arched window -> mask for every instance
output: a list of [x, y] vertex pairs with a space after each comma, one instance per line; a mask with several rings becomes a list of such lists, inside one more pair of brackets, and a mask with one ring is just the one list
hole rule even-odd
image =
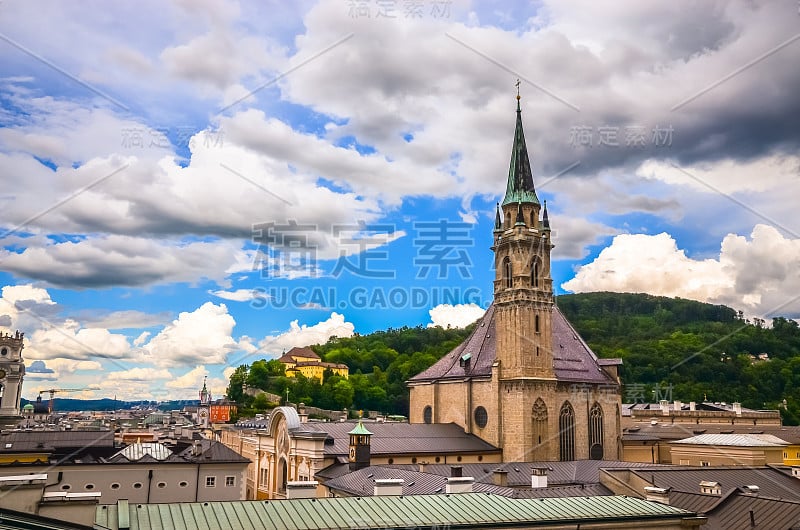
[[535, 209], [531, 211], [530, 216], [530, 227], [535, 228], [537, 225], [537, 220], [536, 211]]
[[507, 255], [503, 260], [502, 265], [504, 285], [507, 288], [511, 288], [513, 280], [512, 267], [510, 258]]
[[540, 269], [540, 264], [538, 259], [534, 259], [532, 264], [531, 273], [531, 285], [534, 287], [539, 287], [540, 283], [539, 277], [541, 272]]
[[424, 423], [429, 424], [433, 423], [432, 422], [432, 407], [430, 406], [426, 406], [423, 411], [423, 419]]
[[603, 456], [603, 412], [599, 403], [595, 402], [595, 403], [590, 410], [589, 421], [589, 454], [591, 459], [596, 460], [602, 460]]
[[[541, 398], [537, 398], [533, 406], [532, 413], [532, 418], [533, 444], [536, 449], [547, 442], [547, 422], [548, 416], [546, 404], [544, 402]], [[533, 459], [538, 460], [538, 458]]]
[[511, 228], [511, 215], [509, 211], [507, 214], [506, 212], [505, 223], [505, 229], [507, 229]]
[[564, 461], [568, 461], [575, 460], [575, 419], [574, 410], [569, 402], [564, 402], [561, 408], [559, 416], [559, 460]]
[[480, 428], [485, 428], [488, 422], [488, 414], [486, 410], [483, 406], [478, 406], [474, 412], [474, 420], [476, 425]]
[[540, 317], [537, 313], [534, 317], [534, 329], [535, 333], [540, 333]]

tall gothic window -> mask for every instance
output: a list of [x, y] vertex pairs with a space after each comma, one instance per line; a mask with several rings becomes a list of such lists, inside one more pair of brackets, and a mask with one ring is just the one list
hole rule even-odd
[[512, 287], [513, 276], [512, 273], [512, 267], [510, 259], [507, 255], [503, 260], [503, 274], [504, 284], [506, 288]]
[[532, 412], [533, 430], [533, 443], [534, 447], [540, 446], [547, 441], [547, 422], [548, 416], [546, 404], [544, 402], [541, 398], [537, 398], [533, 406]]
[[603, 412], [601, 407], [596, 401], [590, 410], [589, 421], [589, 448], [590, 458], [596, 460], [601, 460], [603, 457]]
[[534, 259], [532, 264], [531, 277], [531, 285], [534, 287], [539, 287], [540, 265], [538, 259]]
[[568, 401], [562, 405], [559, 416], [559, 460], [564, 461], [568, 461], [575, 460], [575, 418], [574, 409]]

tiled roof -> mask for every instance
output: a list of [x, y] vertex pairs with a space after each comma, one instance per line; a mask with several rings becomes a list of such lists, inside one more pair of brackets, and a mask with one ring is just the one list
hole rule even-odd
[[292, 357], [299, 357], [315, 359], [320, 359], [319, 355], [317, 355], [314, 351], [307, 347], [292, 347], [285, 355]]
[[[648, 520], [659, 521], [669, 518], [681, 519], [695, 514], [677, 508], [630, 497], [618, 496], [527, 499], [514, 499], [480, 493], [453, 495], [426, 495], [305, 499], [292, 500], [152, 504], [128, 504], [129, 527], [141, 530], [186, 530], [200, 528], [236, 528], [241, 530], [302, 529], [327, 530], [361, 528], [416, 528], [423, 527], [475, 528], [520, 527], [575, 524], [582, 522], [611, 523], [628, 520]], [[119, 504], [96, 507], [95, 528], [119, 529]]]
[[679, 444], [709, 445], [718, 446], [755, 447], [782, 447], [788, 445], [786, 441], [769, 434], [702, 434], [692, 437], [674, 441], [670, 443]]
[[[462, 343], [426, 370], [410, 379], [410, 383], [431, 381], [445, 379], [462, 379], [466, 377], [490, 377], [492, 366], [496, 360], [495, 309], [493, 303], [478, 323], [472, 334]], [[615, 384], [617, 383], [600, 368], [599, 360], [555, 305], [552, 314], [552, 322], [554, 367], [556, 378], [561, 381]], [[461, 357], [470, 353], [470, 363], [466, 366], [460, 363]], [[611, 364], [619, 364], [615, 360]]]
[[[372, 434], [370, 442], [371, 455], [437, 454], [458, 453], [500, 453], [499, 449], [471, 434], [467, 434], [459, 425], [451, 424], [368, 423], [366, 427]], [[325, 456], [346, 455], [349, 451], [349, 433], [355, 425], [349, 422], [331, 422], [311, 423], [302, 423], [299, 431], [312, 432], [325, 432], [333, 439], [333, 443], [325, 443]]]

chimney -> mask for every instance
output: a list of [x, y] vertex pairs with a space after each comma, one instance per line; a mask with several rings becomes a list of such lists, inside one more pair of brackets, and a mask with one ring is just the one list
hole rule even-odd
[[404, 479], [376, 479], [374, 487], [374, 496], [399, 496], [403, 495]]
[[692, 401], [689, 404], [689, 410], [692, 411], [696, 411], [696, 402]]
[[463, 475], [463, 470], [462, 466], [451, 466], [451, 477], [462, 477]]
[[652, 486], [647, 486], [644, 488], [645, 492], [645, 500], [655, 502], [667, 505], [669, 505], [669, 496], [670, 488], [663, 488]]
[[735, 411], [736, 416], [741, 416], [742, 414], [742, 406], [740, 402], [734, 402], [732, 405], [734, 413]]
[[540, 467], [531, 468], [531, 488], [546, 488], [548, 485], [548, 468]]
[[662, 415], [667, 416], [669, 415], [669, 401], [665, 400], [660, 400], [659, 404], [661, 409]]
[[286, 486], [286, 499], [305, 499], [316, 498], [316, 492], [318, 484], [318, 481], [287, 481]]
[[494, 484], [498, 486], [507, 487], [508, 482], [507, 478], [508, 472], [505, 470], [499, 468], [494, 470], [493, 475], [493, 480]]
[[464, 476], [454, 477], [450, 477], [446, 478], [446, 493], [449, 494], [472, 493], [473, 489], [474, 479], [473, 477], [462, 477]]
[[308, 419], [308, 415], [306, 411], [306, 407], [304, 403], [300, 402], [298, 406], [298, 413], [299, 419], [301, 423], [307, 423]]
[[682, 403], [680, 400], [676, 400], [674, 401], [674, 405], [673, 407], [676, 412], [681, 410], [682, 408]]

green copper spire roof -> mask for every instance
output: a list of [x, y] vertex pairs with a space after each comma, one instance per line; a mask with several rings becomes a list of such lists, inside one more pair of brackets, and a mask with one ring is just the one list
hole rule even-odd
[[347, 434], [356, 435], [371, 435], [374, 433], [372, 433], [365, 428], [362, 423], [361, 419], [359, 419], [359, 421], [356, 427]]
[[517, 98], [517, 112], [516, 125], [507, 185], [507, 190], [502, 205], [516, 203], [529, 203], [540, 204], [535, 192], [532, 173], [524, 137], [519, 99], [521, 99], [518, 93]]

